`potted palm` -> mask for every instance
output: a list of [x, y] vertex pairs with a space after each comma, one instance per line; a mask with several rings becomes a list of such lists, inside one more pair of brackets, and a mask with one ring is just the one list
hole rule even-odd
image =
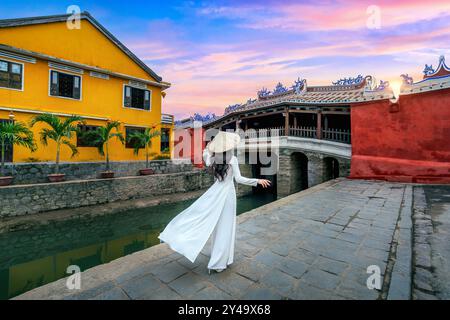
[[65, 120], [61, 120], [58, 116], [52, 114], [46, 113], [35, 116], [32, 120], [31, 123], [32, 128], [37, 123], [42, 123], [47, 124], [49, 128], [43, 128], [40, 132], [41, 140], [44, 146], [47, 146], [49, 140], [53, 140], [56, 144], [56, 150], [55, 173], [47, 175], [50, 182], [57, 182], [64, 181], [66, 175], [59, 172], [60, 154], [61, 146], [65, 145], [71, 149], [72, 157], [78, 153], [77, 147], [69, 141], [77, 131], [79, 123], [84, 123], [82, 118], [74, 115], [66, 118]]
[[17, 145], [25, 147], [32, 151], [36, 151], [36, 143], [35, 145], [33, 134], [29, 128], [24, 124], [20, 122], [9, 121], [0, 122], [0, 138], [1, 156], [0, 179], [0, 186], [5, 186], [11, 184], [13, 177], [11, 176], [5, 176], [5, 161], [6, 145]]
[[[109, 121], [105, 126], [99, 127], [95, 130], [86, 132], [84, 137], [93, 143], [91, 144], [96, 146], [101, 156], [105, 156], [105, 164], [106, 170], [100, 174], [101, 178], [114, 178], [114, 172], [110, 170], [109, 149], [109, 142], [112, 138], [116, 138], [123, 144], [125, 140], [122, 133], [119, 131], [120, 125], [120, 121]], [[117, 132], [113, 132], [114, 129]]]
[[145, 152], [146, 160], [146, 168], [139, 170], [140, 175], [149, 175], [155, 173], [149, 166], [149, 160], [150, 152], [152, 144], [152, 139], [157, 136], [161, 136], [161, 133], [153, 128], [146, 128], [145, 131], [138, 131], [134, 132], [127, 137], [128, 142], [132, 143], [134, 150], [135, 155], [139, 155], [139, 150], [143, 148]]

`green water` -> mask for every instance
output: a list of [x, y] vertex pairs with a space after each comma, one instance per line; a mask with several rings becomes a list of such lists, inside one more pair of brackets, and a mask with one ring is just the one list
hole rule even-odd
[[[172, 204], [168, 204], [94, 217], [82, 217], [63, 221], [53, 222], [47, 225], [0, 235], [0, 299], [8, 299], [34, 288], [67, 276], [66, 270], [69, 265], [78, 265], [82, 271], [143, 249], [159, 244], [158, 235], [170, 220], [195, 200], [190, 200]], [[272, 194], [260, 194], [239, 198], [237, 204], [237, 213], [240, 214], [275, 200]]]

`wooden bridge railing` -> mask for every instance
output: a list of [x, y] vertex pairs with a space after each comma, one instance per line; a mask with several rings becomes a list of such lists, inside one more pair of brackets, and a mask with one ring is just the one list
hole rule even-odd
[[[320, 139], [351, 144], [351, 135], [350, 130], [340, 129], [322, 129], [321, 135]], [[269, 138], [272, 136], [285, 136], [285, 127], [273, 127], [271, 128], [257, 129], [249, 130], [245, 133], [247, 138]], [[288, 134], [289, 136], [298, 137], [317, 139], [317, 127], [289, 127]]]

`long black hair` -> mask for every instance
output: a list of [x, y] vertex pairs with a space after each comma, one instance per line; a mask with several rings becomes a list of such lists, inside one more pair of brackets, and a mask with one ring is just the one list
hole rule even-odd
[[217, 178], [220, 182], [224, 180], [228, 172], [230, 160], [233, 155], [233, 154], [231, 150], [226, 152], [220, 153], [215, 153], [212, 155], [211, 162], [212, 173], [216, 179]]

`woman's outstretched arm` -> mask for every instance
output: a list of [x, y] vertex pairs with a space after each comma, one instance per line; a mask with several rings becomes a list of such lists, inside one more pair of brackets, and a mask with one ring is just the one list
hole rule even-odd
[[240, 172], [239, 165], [236, 157], [233, 157], [230, 162], [230, 164], [232, 167], [233, 175], [236, 182], [241, 184], [255, 186], [258, 184], [259, 179], [247, 178], [242, 176]]
[[206, 166], [210, 166], [211, 164], [211, 155], [208, 149], [209, 148], [205, 148], [203, 151], [203, 159], [205, 163]]

